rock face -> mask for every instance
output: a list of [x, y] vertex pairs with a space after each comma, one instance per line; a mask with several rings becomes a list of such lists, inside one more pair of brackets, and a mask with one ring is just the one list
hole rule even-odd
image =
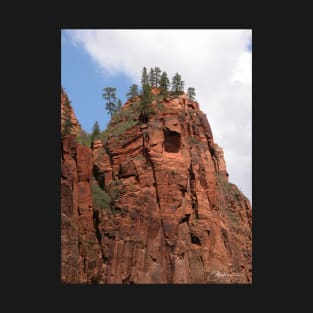
[[89, 148], [76, 143], [76, 135], [70, 135], [63, 138], [61, 149], [62, 154], [61, 159], [61, 281], [64, 283], [92, 283], [97, 281], [102, 264], [102, 258], [101, 251], [96, 234], [96, 230], [94, 220], [94, 214], [92, 206], [91, 182], [92, 174], [92, 155]]
[[71, 134], [79, 134], [81, 130], [81, 128], [74, 112], [70, 103], [68, 96], [65, 91], [61, 87], [61, 133], [65, 123], [66, 115], [69, 114], [72, 124]]
[[[112, 126], [112, 133], [105, 142], [99, 141], [94, 142], [92, 151], [74, 143], [73, 137], [65, 137], [62, 144], [62, 280], [66, 283], [144, 284], [242, 283], [252, 283], [252, 213], [249, 200], [241, 193], [235, 185], [229, 183], [222, 149], [214, 142], [212, 132], [205, 114], [200, 111], [198, 103], [190, 101], [185, 94], [174, 99], [168, 98], [163, 101], [161, 107], [154, 103], [156, 112], [145, 125], [138, 123], [122, 132], [117, 132], [126, 122], [122, 119]], [[91, 206], [90, 183], [92, 179], [92, 162], [93, 173], [101, 187], [112, 196], [112, 208], [104, 210]], [[84, 242], [87, 238], [94, 243], [89, 249], [83, 249], [79, 242]], [[129, 110], [132, 104], [126, 103], [123, 110]]]

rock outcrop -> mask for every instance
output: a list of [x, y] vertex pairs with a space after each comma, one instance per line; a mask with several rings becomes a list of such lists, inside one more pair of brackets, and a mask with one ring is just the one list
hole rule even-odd
[[98, 277], [102, 266], [102, 257], [95, 226], [92, 196], [91, 190], [92, 168], [92, 154], [89, 148], [81, 145], [77, 144], [75, 135], [68, 135], [63, 138], [61, 149], [62, 154], [61, 159], [61, 281], [64, 283], [93, 283], [98, 281]]
[[67, 114], [70, 118], [72, 125], [70, 133], [78, 135], [81, 131], [81, 127], [77, 119], [68, 96], [64, 90], [65, 89], [61, 88], [61, 133], [63, 133], [64, 124], [67, 116]]
[[[185, 94], [175, 98], [168, 98], [163, 101], [154, 102], [155, 113], [146, 124], [139, 123], [135, 117], [132, 125], [127, 128], [132, 104], [129, 102], [124, 105], [120, 120], [111, 123], [109, 135], [105, 141], [94, 141], [92, 150], [74, 143], [73, 136], [65, 137], [62, 144], [62, 281], [66, 283], [133, 284], [158, 284], [173, 283], [177, 284], [210, 283], [252, 283], [252, 212], [249, 200], [242, 194], [235, 185], [228, 182], [228, 175], [222, 149], [214, 142], [212, 132], [205, 114], [199, 110], [199, 103], [192, 101]], [[111, 195], [111, 209], [102, 209], [92, 206], [90, 187], [94, 175], [100, 187]], [[94, 243], [84, 250], [79, 243], [89, 240]]]

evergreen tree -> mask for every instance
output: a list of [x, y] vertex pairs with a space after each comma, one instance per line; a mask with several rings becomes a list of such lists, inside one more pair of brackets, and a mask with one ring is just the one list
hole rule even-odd
[[189, 98], [189, 99], [193, 101], [194, 99], [195, 101], [195, 96], [196, 96], [195, 92], [195, 88], [191, 87], [189, 87], [187, 91]]
[[127, 98], [132, 98], [138, 96], [138, 85], [134, 84], [132, 84], [129, 89], [128, 93], [126, 94]]
[[91, 145], [91, 135], [86, 132], [86, 131], [81, 128], [81, 130], [77, 137], [77, 143], [84, 145], [88, 147], [92, 146]]
[[159, 86], [161, 89], [161, 94], [165, 96], [169, 95], [168, 94], [168, 91], [170, 87], [170, 82], [168, 78], [167, 73], [163, 71], [163, 72], [160, 79]]
[[115, 111], [120, 112], [123, 104], [122, 103], [121, 99], [119, 97], [117, 104], [117, 110]]
[[155, 67], [154, 70], [154, 78], [155, 86], [158, 87], [159, 87], [160, 80], [161, 76], [161, 69], [159, 67]]
[[149, 79], [150, 86], [152, 87], [152, 88], [156, 86], [155, 76], [155, 72], [153, 68], [150, 68]]
[[116, 88], [108, 87], [103, 88], [103, 92], [104, 91], [102, 95], [103, 97], [106, 101], [106, 106], [105, 108], [110, 114], [112, 118], [112, 113], [115, 111], [116, 107], [116, 102], [115, 104], [116, 98]]
[[67, 100], [64, 104], [64, 120], [63, 131], [64, 135], [70, 135], [73, 125], [71, 117], [71, 106], [69, 101]]
[[64, 134], [66, 135], [70, 135], [71, 133], [72, 128], [73, 126], [72, 122], [71, 117], [70, 115], [66, 115], [64, 123]]
[[93, 127], [93, 128], [91, 136], [91, 140], [92, 142], [97, 139], [99, 138], [100, 132], [100, 128], [98, 122], [96, 121]]
[[142, 77], [141, 81], [142, 85], [142, 88], [143, 90], [145, 85], [149, 85], [149, 78], [148, 76], [146, 67], [144, 67], [142, 73]]
[[140, 119], [141, 121], [146, 123], [148, 120], [150, 114], [153, 113], [152, 106], [153, 95], [151, 91], [151, 87], [148, 85], [144, 85], [143, 90], [142, 98], [140, 104]]
[[184, 91], [184, 81], [181, 80], [181, 75], [178, 73], [176, 73], [172, 79], [172, 90], [177, 96], [180, 92]]

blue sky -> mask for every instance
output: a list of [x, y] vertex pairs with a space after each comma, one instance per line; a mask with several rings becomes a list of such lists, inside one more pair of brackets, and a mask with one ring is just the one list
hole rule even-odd
[[[89, 53], [79, 45], [75, 44], [68, 34], [66, 30], [61, 30], [61, 84], [68, 94], [74, 108], [76, 115], [82, 126], [87, 132], [91, 132], [95, 121], [98, 121], [101, 129], [105, 129], [110, 119], [110, 117], [105, 110], [105, 101], [102, 97], [102, 88], [110, 86], [117, 88], [117, 98], [120, 98], [124, 104], [126, 100], [126, 94], [131, 84], [135, 83], [139, 84], [139, 82], [134, 80], [124, 73], [116, 73], [112, 75], [100, 69], [98, 64], [94, 61]], [[250, 52], [252, 48], [252, 41], [248, 40], [246, 48]]]
[[126, 94], [130, 86], [133, 82], [127, 75], [123, 74], [109, 75], [100, 70], [96, 63], [86, 51], [73, 43], [64, 31], [62, 31], [61, 64], [61, 83], [68, 95], [74, 109], [76, 115], [84, 130], [91, 133], [94, 122], [98, 120], [101, 130], [104, 130], [111, 117], [105, 112], [105, 101], [102, 97], [102, 90], [104, 87], [111, 86], [116, 88], [116, 97], [121, 99], [123, 103], [126, 101]]
[[132, 83], [140, 84], [140, 77], [143, 66], [150, 67], [159, 66], [161, 70], [165, 70], [171, 79], [176, 72], [181, 74], [182, 78], [185, 82], [185, 88], [194, 87], [196, 91], [196, 100], [200, 103], [200, 108], [207, 116], [213, 132], [214, 140], [223, 148], [230, 181], [236, 184], [251, 201], [252, 197], [252, 30], [247, 29], [217, 30], [204, 29], [200, 30], [168, 30], [148, 29], [139, 30], [127, 29], [111, 30], [74, 29], [61, 31], [61, 84], [65, 89], [71, 101], [76, 115], [82, 126], [86, 131], [90, 132], [96, 120], [104, 130], [110, 118], [105, 109], [105, 102], [102, 96], [102, 88], [109, 86], [117, 88], [117, 95], [124, 103], [126, 99], [125, 95]]

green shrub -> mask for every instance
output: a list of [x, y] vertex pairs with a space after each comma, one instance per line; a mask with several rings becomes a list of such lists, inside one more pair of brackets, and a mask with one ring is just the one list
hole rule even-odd
[[109, 194], [105, 191], [99, 187], [97, 183], [93, 183], [92, 186], [92, 190], [93, 204], [95, 208], [105, 209], [109, 209], [111, 206], [111, 198]]
[[91, 145], [91, 135], [87, 133], [87, 132], [82, 129], [80, 133], [77, 136], [77, 143], [81, 144], [82, 145], [86, 145], [84, 146], [90, 147]]
[[117, 137], [124, 133], [129, 129], [139, 124], [138, 117], [139, 113], [138, 108], [138, 102], [133, 102], [130, 107], [126, 109], [119, 113], [117, 112], [113, 113], [111, 121], [108, 126], [106, 130], [100, 133], [99, 137], [103, 142], [105, 145], [108, 141], [109, 137], [114, 136], [112, 137]]
[[147, 159], [141, 154], [139, 154], [132, 159], [137, 160], [142, 160], [142, 161]]
[[228, 209], [227, 208], [224, 212], [228, 219], [232, 224], [234, 226], [238, 226], [239, 221], [239, 217], [233, 212]]
[[110, 135], [110, 133], [108, 129], [107, 129], [104, 131], [100, 132], [99, 139], [103, 141], [101, 142], [105, 143], [103, 144], [107, 143], [108, 139]]
[[239, 203], [240, 199], [241, 201], [241, 196], [239, 192], [237, 191], [236, 190], [233, 194], [233, 195]]
[[129, 129], [137, 125], [138, 123], [139, 122], [132, 119], [128, 119], [128, 120], [120, 122], [114, 126], [111, 132], [112, 136], [116, 137], [124, 133]]
[[111, 119], [114, 123], [118, 123], [120, 119], [120, 113], [118, 112], [114, 112], [113, 114], [112, 112], [112, 115]]
[[64, 134], [66, 135], [70, 135], [72, 130], [73, 126], [71, 119], [71, 117], [66, 117], [64, 124]]

